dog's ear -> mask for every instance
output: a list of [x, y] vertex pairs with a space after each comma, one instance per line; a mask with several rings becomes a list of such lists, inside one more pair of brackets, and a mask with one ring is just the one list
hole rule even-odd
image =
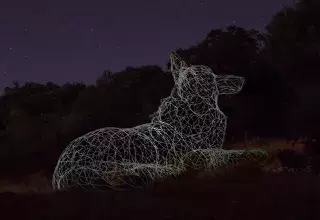
[[174, 51], [170, 54], [170, 63], [171, 67], [170, 68], [171, 72], [173, 75], [175, 83], [178, 81], [179, 75], [181, 73], [187, 68], [188, 68], [188, 66], [181, 58], [177, 53], [178, 52]]

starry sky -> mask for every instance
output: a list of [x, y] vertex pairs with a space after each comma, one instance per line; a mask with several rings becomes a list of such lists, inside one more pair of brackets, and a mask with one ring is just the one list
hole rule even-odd
[[116, 72], [124, 69], [128, 66], [158, 65], [164, 68], [170, 52], [177, 46], [186, 48], [202, 41], [210, 30], [218, 28], [223, 28], [230, 24], [246, 28], [254, 28], [262, 31], [273, 15], [284, 6], [293, 6], [293, 0], [202, 0], [70, 0], [2, 0], [0, 6], [0, 91], [7, 86], [12, 86], [13, 79], [23, 84], [27, 81], [33, 81], [42, 83], [50, 81], [60, 84], [73, 81], [94, 84], [97, 77], [106, 69]]

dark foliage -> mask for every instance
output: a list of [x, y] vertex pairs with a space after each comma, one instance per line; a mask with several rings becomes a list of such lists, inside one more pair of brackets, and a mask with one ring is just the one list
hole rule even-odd
[[313, 172], [317, 174], [319, 174], [320, 172], [320, 151], [319, 142], [320, 140], [318, 136], [317, 138], [313, 139], [309, 139], [306, 141], [305, 142], [305, 150], [304, 148], [305, 153], [309, 156], [310, 160], [310, 166]]
[[301, 153], [297, 153], [296, 151], [290, 149], [286, 149], [284, 150], [280, 150], [277, 155], [277, 156], [280, 161], [282, 166], [286, 168], [290, 168], [295, 170], [296, 171], [301, 170], [306, 168], [308, 164], [308, 157], [305, 155]]

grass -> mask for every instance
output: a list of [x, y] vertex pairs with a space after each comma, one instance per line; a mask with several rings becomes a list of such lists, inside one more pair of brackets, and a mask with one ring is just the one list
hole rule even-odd
[[[101, 193], [67, 192], [46, 194], [42, 193], [47, 186], [51, 185], [51, 180], [44, 177], [41, 172], [29, 176], [24, 182], [15, 184], [17, 189], [10, 188], [18, 194], [0, 193], [0, 205], [3, 216], [10, 216], [10, 219], [107, 219], [183, 219], [203, 219], [220, 220], [235, 219], [256, 220], [311, 219], [320, 219], [319, 205], [320, 201], [320, 177], [307, 173], [299, 173], [294, 175], [289, 173], [274, 173], [270, 167], [275, 166], [276, 160], [274, 156], [281, 149], [292, 149], [291, 143], [280, 140], [269, 141], [268, 145], [250, 144], [246, 149], [262, 148], [268, 152], [268, 158], [264, 161], [247, 158], [231, 164], [217, 168], [214, 172], [210, 171], [189, 169], [183, 174], [179, 176], [156, 181], [142, 189], [131, 189], [124, 191], [109, 191]], [[243, 149], [243, 143], [239, 143], [232, 149]]]
[[[203, 177], [208, 178], [208, 177], [223, 178], [232, 178], [238, 176], [241, 172], [246, 173], [255, 172], [257, 174], [259, 169], [265, 172], [271, 172], [279, 170], [282, 166], [275, 156], [280, 149], [294, 149], [300, 152], [303, 148], [303, 144], [297, 144], [292, 146], [293, 141], [289, 141], [278, 139], [254, 139], [256, 140], [249, 141], [247, 146], [244, 149], [244, 144], [240, 142], [228, 145], [227, 147], [232, 150], [241, 150], [245, 149], [247, 154], [240, 156], [236, 162], [224, 164], [216, 169], [214, 172], [201, 169], [197, 171], [190, 169], [186, 173], [182, 173], [179, 178], [190, 175], [192, 172], [195, 179]], [[51, 179], [48, 178], [41, 172], [29, 174], [27, 178], [20, 182], [16, 182], [9, 180], [0, 180], [0, 192], [6, 192], [8, 191], [16, 193], [21, 193], [36, 192], [43, 193], [52, 192], [51, 185]], [[268, 153], [268, 157], [264, 160], [260, 161], [254, 160], [257, 158], [252, 153], [256, 152], [255, 149], [260, 149], [264, 150]], [[176, 179], [178, 178], [166, 178], [157, 182], [170, 182], [170, 179]]]

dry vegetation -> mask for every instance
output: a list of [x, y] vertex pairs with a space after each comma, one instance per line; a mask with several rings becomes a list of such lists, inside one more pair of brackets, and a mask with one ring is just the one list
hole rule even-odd
[[[179, 177], [160, 180], [142, 189], [130, 189], [122, 191], [92, 192], [76, 192], [54, 193], [50, 190], [51, 182], [41, 172], [31, 175], [21, 183], [10, 183], [4, 181], [0, 182], [2, 191], [8, 191], [0, 195], [0, 205], [3, 215], [10, 217], [6, 219], [132, 219], [213, 219], [217, 220], [230, 219], [263, 220], [276, 219], [320, 219], [320, 213], [318, 209], [320, 202], [319, 176], [309, 173], [275, 173], [270, 167], [280, 166], [273, 155], [280, 149], [290, 149], [291, 143], [279, 140], [268, 141], [268, 145], [250, 143], [247, 148], [255, 148], [260, 147], [266, 149], [270, 155], [268, 160], [262, 164], [255, 161], [245, 161], [234, 166], [223, 167], [214, 172], [195, 171], [191, 170]], [[241, 148], [242, 143], [232, 146]], [[302, 149], [302, 145], [296, 148]]]
[[[227, 147], [231, 149], [251, 149], [260, 148], [266, 150], [268, 153], [268, 159], [260, 164], [259, 165], [259, 169], [266, 172], [277, 172], [281, 168], [281, 164], [276, 155], [280, 149], [293, 149], [299, 152], [303, 150], [304, 145], [298, 143], [293, 146], [294, 141], [290, 141], [277, 139], [259, 139], [257, 138], [250, 141], [245, 145], [241, 142], [230, 144]], [[20, 182], [13, 181], [7, 180], [0, 180], [0, 192], [26, 193], [31, 192], [35, 192], [44, 193], [51, 192], [51, 180], [46, 177], [43, 172], [39, 172], [30, 174], [26, 179]], [[234, 172], [238, 172], [238, 166], [234, 167], [236, 166], [227, 166], [217, 170], [214, 172], [195, 172], [194, 177], [198, 178], [203, 176], [220, 177], [231, 170], [234, 170]], [[246, 168], [248, 170], [248, 163]], [[249, 161], [250, 165], [252, 163]]]

